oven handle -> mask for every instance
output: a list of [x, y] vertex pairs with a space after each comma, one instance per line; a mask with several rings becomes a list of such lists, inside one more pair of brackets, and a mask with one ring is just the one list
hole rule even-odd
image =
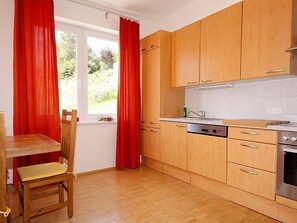
[[297, 149], [294, 149], [283, 147], [283, 150], [284, 152], [297, 153]]

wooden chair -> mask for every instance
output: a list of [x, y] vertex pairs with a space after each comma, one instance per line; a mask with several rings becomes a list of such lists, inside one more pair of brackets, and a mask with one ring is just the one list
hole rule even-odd
[[2, 112], [0, 112], [0, 188], [2, 188], [0, 195], [0, 223], [5, 223], [7, 222], [7, 218], [10, 212], [10, 210], [7, 206], [6, 191], [7, 193], [6, 187], [7, 189], [6, 181], [7, 177], [6, 166], [6, 156], [5, 137], [5, 126], [4, 113]]
[[[76, 127], [77, 111], [73, 110], [69, 112], [63, 109], [62, 113], [61, 130], [61, 149], [59, 162], [48, 163], [23, 167], [18, 168], [18, 173], [20, 185], [20, 190], [19, 194], [20, 198], [20, 213], [23, 207], [23, 223], [29, 223], [31, 218], [50, 212], [67, 206], [68, 210], [68, 216], [70, 219], [73, 215], [73, 168], [74, 150], [76, 134]], [[52, 194], [47, 191], [38, 192], [38, 188], [56, 184], [57, 188], [53, 191], [59, 196], [59, 202], [48, 206], [33, 210], [30, 209], [31, 201]], [[67, 193], [67, 201], [64, 200], [64, 189]], [[34, 191], [31, 189], [35, 188]]]

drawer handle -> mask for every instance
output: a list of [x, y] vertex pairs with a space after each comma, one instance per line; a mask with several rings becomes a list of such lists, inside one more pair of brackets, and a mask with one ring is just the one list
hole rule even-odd
[[146, 49], [147, 48], [143, 48], [142, 50], [141, 48], [141, 52], [145, 51]]
[[141, 123], [146, 123], [146, 121], [141, 121]]
[[214, 80], [210, 79], [205, 79], [207, 80], [203, 80], [200, 82], [212, 82]]
[[183, 125], [176, 124], [176, 127], [180, 127], [183, 128], [187, 126]]
[[195, 84], [199, 82], [196, 81], [188, 81], [188, 84]]
[[266, 72], [266, 74], [275, 73], [285, 72], [287, 70], [285, 69], [278, 69], [274, 70], [270, 70]]
[[155, 125], [156, 124], [158, 123], [156, 122], [150, 122], [150, 123]]
[[259, 133], [255, 132], [241, 131], [241, 133], [251, 135], [259, 135]]
[[141, 129], [141, 130], [146, 131], [146, 129], [142, 128]]
[[240, 171], [253, 175], [257, 175], [259, 174], [253, 171], [250, 171], [240, 168]]
[[257, 149], [260, 148], [258, 146], [246, 144], [239, 144], [243, 147], [245, 147]]
[[151, 132], [156, 133], [157, 133], [157, 130], [150, 130]]
[[158, 44], [153, 44], [152, 43], [151, 48], [158, 46]]

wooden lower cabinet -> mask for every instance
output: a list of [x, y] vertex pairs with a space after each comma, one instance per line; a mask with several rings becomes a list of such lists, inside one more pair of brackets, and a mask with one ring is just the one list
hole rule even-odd
[[194, 173], [200, 174], [201, 175], [221, 182], [226, 183], [227, 155], [227, 139], [218, 137], [209, 136], [194, 134], [188, 134], [188, 170]]
[[160, 161], [160, 150], [159, 143], [160, 129], [150, 128], [149, 131], [149, 158], [151, 158], [155, 160]]
[[162, 162], [184, 170], [188, 169], [187, 168], [187, 158], [188, 160], [187, 153], [187, 126], [185, 123], [169, 122], [164, 122], [162, 121], [160, 125], [160, 142], [161, 160]]
[[275, 182], [276, 177], [274, 173], [271, 173], [264, 171], [236, 164], [229, 162], [228, 165], [228, 182], [227, 180], [228, 185], [235, 187], [254, 194], [264, 197], [271, 200], [275, 200], [275, 188], [276, 180]]
[[140, 134], [140, 152], [142, 156], [149, 157], [149, 128], [143, 127], [141, 127]]
[[155, 160], [160, 161], [160, 152], [159, 141], [160, 129], [153, 128], [141, 127], [140, 136], [141, 137], [140, 144], [140, 152], [142, 156], [150, 158]]
[[228, 161], [239, 164], [275, 173], [276, 171], [276, 158], [277, 146], [275, 145], [260, 143], [232, 139], [228, 139]]

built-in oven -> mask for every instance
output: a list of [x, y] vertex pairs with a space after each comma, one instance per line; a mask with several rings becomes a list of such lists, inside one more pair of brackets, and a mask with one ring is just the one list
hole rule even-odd
[[297, 132], [279, 131], [278, 141], [277, 164], [277, 178], [276, 193], [281, 196], [289, 198], [297, 201]]

